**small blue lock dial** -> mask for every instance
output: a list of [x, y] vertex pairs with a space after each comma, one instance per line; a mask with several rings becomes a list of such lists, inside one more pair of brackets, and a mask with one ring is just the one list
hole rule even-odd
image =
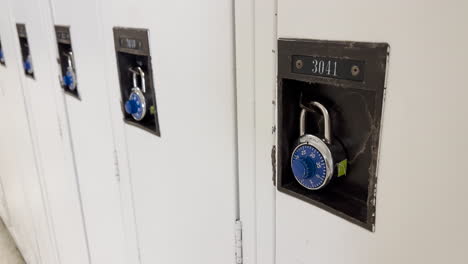
[[32, 64], [31, 57], [29, 54], [28, 57], [26, 59], [23, 63], [24, 70], [28, 73], [31, 74], [33, 73], [33, 68]]
[[65, 76], [63, 77], [63, 81], [64, 85], [70, 88], [70, 90], [74, 90], [76, 88], [74, 75], [71, 71], [67, 71]]
[[67, 71], [65, 76], [63, 77], [63, 81], [66, 86], [72, 86], [74, 82], [74, 79], [72, 73], [69, 71]]
[[[124, 106], [127, 113], [131, 115], [134, 119], [138, 121], [142, 120], [145, 116], [147, 109], [146, 100], [144, 94], [146, 91], [145, 78], [145, 74], [141, 67], [136, 67], [134, 69], [129, 67], [129, 71], [132, 72], [133, 87], [129, 96], [129, 97]], [[141, 76], [140, 77], [140, 82], [142, 89], [138, 88], [137, 75]]]
[[327, 171], [327, 167], [322, 153], [312, 146], [307, 144], [305, 144], [296, 148], [292, 156], [291, 166], [292, 168], [293, 174], [297, 181], [303, 186], [309, 189], [317, 189], [324, 185], [326, 181]]
[[71, 90], [75, 90], [77, 86], [77, 82], [76, 75], [74, 68], [74, 63], [73, 54], [71, 51], [63, 54], [67, 57], [67, 62], [68, 64], [66, 72], [64, 76], [63, 77], [63, 85], [67, 87]]
[[143, 119], [145, 117], [146, 111], [146, 103], [144, 95], [138, 87], [134, 87], [128, 99], [125, 104], [125, 110], [128, 114], [132, 115], [133, 118], [138, 121]]
[[0, 49], [0, 63], [5, 63], [5, 61], [4, 54], [2, 49]]

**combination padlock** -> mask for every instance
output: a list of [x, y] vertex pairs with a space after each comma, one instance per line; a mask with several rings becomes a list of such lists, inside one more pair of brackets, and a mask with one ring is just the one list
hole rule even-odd
[[24, 59], [23, 65], [25, 72], [29, 74], [33, 74], [34, 71], [33, 68], [31, 55], [28, 55], [25, 60]]
[[4, 64], [5, 62], [4, 54], [2, 49], [0, 47], [0, 63]]
[[331, 133], [331, 124], [328, 111], [320, 102], [312, 101], [309, 106], [319, 109], [323, 116], [324, 128], [324, 132], [323, 139], [313, 135], [305, 133], [306, 112], [311, 110], [306, 107], [302, 108], [300, 115], [300, 136], [293, 151], [291, 158], [291, 166], [293, 174], [297, 181], [304, 187], [310, 190], [318, 190], [326, 186], [332, 178], [346, 175], [347, 163], [346, 153], [344, 148], [338, 140], [332, 140]]
[[75, 72], [74, 65], [73, 54], [72, 52], [64, 53], [64, 54], [67, 58], [67, 69], [65, 74], [63, 77], [63, 85], [67, 87], [72, 91], [76, 89], [77, 85], [76, 70]]
[[[144, 72], [139, 66], [134, 69], [128, 69], [132, 72], [133, 86], [131, 89], [131, 92], [128, 99], [125, 104], [125, 110], [128, 114], [132, 115], [133, 118], [138, 121], [142, 120], [145, 116], [147, 111], [147, 106], [145, 98], [144, 93], [146, 93], [145, 82], [145, 76]], [[138, 86], [137, 81], [137, 75], [139, 75], [141, 80], [141, 90]]]

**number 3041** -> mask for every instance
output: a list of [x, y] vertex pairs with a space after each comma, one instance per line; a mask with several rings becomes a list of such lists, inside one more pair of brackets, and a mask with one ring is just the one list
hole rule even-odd
[[316, 74], [333, 76], [337, 76], [337, 62], [328, 60], [327, 61], [314, 59], [313, 61], [312, 59], [312, 73]]

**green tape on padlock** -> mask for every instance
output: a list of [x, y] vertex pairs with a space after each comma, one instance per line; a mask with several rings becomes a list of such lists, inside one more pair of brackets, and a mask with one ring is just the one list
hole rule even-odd
[[337, 164], [338, 173], [337, 175], [338, 177], [346, 175], [347, 167], [347, 159], [346, 159], [344, 160], [343, 160]]

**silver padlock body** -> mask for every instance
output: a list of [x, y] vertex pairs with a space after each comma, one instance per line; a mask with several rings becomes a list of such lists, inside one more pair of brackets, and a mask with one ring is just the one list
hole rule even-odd
[[131, 92], [130, 97], [134, 96], [138, 97], [138, 101], [140, 102], [140, 106], [138, 106], [142, 109], [138, 113], [132, 114], [132, 116], [136, 121], [140, 121], [145, 117], [147, 110], [147, 106], [145, 97], [143, 93], [139, 87], [133, 87]]
[[[299, 138], [296, 146], [292, 153], [296, 153], [296, 150], [305, 145], [311, 146], [318, 150], [323, 157], [326, 167], [326, 172], [324, 181], [321, 185], [314, 188], [301, 184], [306, 188], [312, 190], [317, 190], [322, 188], [328, 184], [332, 178], [334, 174], [334, 161], [332, 152], [328, 146], [323, 140], [318, 137], [313, 135], [305, 134]], [[291, 156], [291, 164], [293, 158]]]
[[[308, 189], [312, 190], [316, 190], [321, 189], [327, 185], [331, 180], [332, 178], [337, 177], [338, 173], [338, 163], [346, 159], [346, 154], [342, 145], [338, 140], [334, 140], [332, 144], [327, 144], [320, 138], [316, 136], [308, 134], [305, 134], [299, 138], [293, 151], [294, 154], [297, 149], [304, 145], [308, 145], [313, 147], [319, 151], [323, 157], [325, 162], [326, 168], [326, 172], [325, 179], [321, 185], [317, 187], [313, 188], [307, 186], [301, 185]], [[291, 156], [291, 164], [293, 158]]]
[[76, 74], [73, 68], [72, 67], [68, 67], [67, 69], [67, 73], [69, 72], [71, 74], [73, 81], [71, 85], [68, 85], [69, 89], [73, 91], [76, 89], [77, 85], [77, 81]]

